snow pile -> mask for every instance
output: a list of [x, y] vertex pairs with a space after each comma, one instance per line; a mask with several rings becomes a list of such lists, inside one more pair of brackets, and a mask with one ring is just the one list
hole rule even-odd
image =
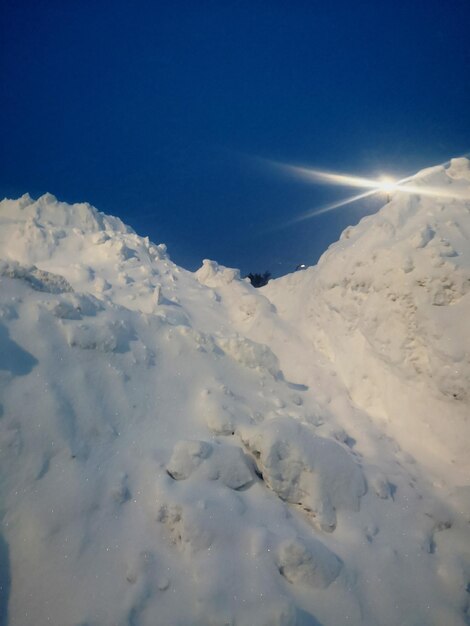
[[224, 267], [213, 261], [205, 259], [202, 266], [195, 274], [195, 276], [200, 283], [209, 287], [218, 287], [229, 284], [235, 280], [240, 280], [240, 270]]
[[339, 242], [330, 247], [320, 260], [318, 266], [270, 283], [263, 291], [276, 305], [280, 314], [298, 327], [331, 362], [346, 384], [354, 401], [374, 416], [388, 422], [388, 432], [404, 444], [410, 453], [429, 459], [431, 464], [452, 462], [466, 481], [470, 469], [468, 452], [470, 401], [470, 335], [468, 324], [470, 305], [470, 162], [466, 159], [454, 159], [448, 168], [439, 167], [421, 172], [412, 183], [425, 189], [458, 190], [469, 200], [410, 195], [398, 192], [378, 214], [363, 219], [357, 226], [346, 229]]
[[[156, 245], [86, 204], [66, 205], [49, 194], [35, 201], [28, 197], [0, 202], [0, 624], [15, 626], [46, 624], [65, 626], [279, 625], [392, 624], [465, 625], [470, 574], [468, 491], [460, 477], [437, 465], [429, 472], [432, 455], [410, 456], [414, 432], [428, 406], [428, 423], [439, 426], [439, 435], [455, 457], [464, 444], [465, 349], [462, 317], [466, 299], [468, 211], [462, 202], [396, 199], [329, 252], [318, 268], [282, 279], [257, 292], [237, 272], [207, 260], [195, 275], [172, 264], [164, 245]], [[396, 437], [389, 424], [376, 418], [390, 407], [378, 396], [365, 402], [366, 375], [382, 388], [393, 383], [413, 410], [406, 414], [411, 435]], [[430, 173], [465, 186], [466, 164], [457, 163], [449, 170]], [[420, 248], [410, 244], [424, 221], [435, 234]], [[443, 242], [433, 256], [433, 242], [445, 237], [456, 255], [442, 257]], [[440, 367], [454, 359], [464, 376], [445, 376]], [[347, 261], [347, 282], [335, 284], [340, 255]], [[399, 270], [406, 252], [414, 268]], [[377, 275], [368, 261], [376, 253]], [[385, 272], [387, 259], [399, 272]], [[442, 286], [445, 271], [453, 287]], [[452, 333], [441, 331], [445, 322], [451, 324]]]

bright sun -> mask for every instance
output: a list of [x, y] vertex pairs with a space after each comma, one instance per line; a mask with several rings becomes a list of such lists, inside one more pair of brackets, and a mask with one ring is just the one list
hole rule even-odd
[[384, 193], [390, 193], [394, 191], [397, 183], [392, 178], [387, 176], [382, 176], [378, 182], [378, 189]]
[[398, 192], [434, 197], [459, 199], [470, 201], [468, 193], [458, 190], [450, 189], [446, 186], [432, 186], [420, 184], [418, 175], [408, 177], [396, 180], [389, 176], [384, 175], [377, 179], [372, 179], [346, 174], [325, 171], [274, 162], [274, 165], [314, 183], [319, 183], [362, 188], [366, 190], [362, 193], [334, 202], [323, 207], [304, 213], [293, 221], [301, 221], [348, 205], [378, 194], [384, 194], [390, 202], [392, 192]]

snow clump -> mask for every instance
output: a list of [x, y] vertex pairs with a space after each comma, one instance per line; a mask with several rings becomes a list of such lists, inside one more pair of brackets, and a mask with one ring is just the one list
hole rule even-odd
[[274, 418], [256, 426], [241, 429], [241, 437], [248, 450], [254, 455], [264, 479], [269, 487], [278, 494], [280, 498], [290, 503], [299, 505], [313, 516], [323, 530], [332, 531], [336, 526], [336, 510], [343, 509], [359, 510], [360, 499], [366, 491], [366, 483], [361, 469], [346, 450], [332, 440], [314, 435], [308, 427], [291, 418]]
[[199, 441], [178, 441], [175, 446], [167, 468], [169, 475], [176, 480], [184, 480], [189, 478], [192, 474], [196, 474], [198, 479], [220, 480], [223, 484], [232, 489], [239, 489], [252, 482], [254, 476], [244, 455], [240, 448], [226, 445], [219, 445], [213, 446], [207, 442]]

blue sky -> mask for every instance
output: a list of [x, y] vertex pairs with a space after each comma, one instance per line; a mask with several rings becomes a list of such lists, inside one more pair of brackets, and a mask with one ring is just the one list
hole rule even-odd
[[243, 273], [269, 270], [276, 276], [290, 271], [300, 262], [313, 263], [342, 230], [378, 203], [351, 207], [291, 226], [272, 229], [303, 212], [349, 194], [349, 190], [314, 186], [280, 175], [249, 156], [366, 175], [388, 172], [404, 175], [470, 151], [470, 3], [466, 0], [412, 0], [351, 2], [210, 0], [163, 2], [4, 0], [0, 28], [0, 65], [2, 92], [0, 103], [0, 196], [16, 197], [27, 191], [35, 196], [48, 191], [69, 202], [88, 201], [102, 211], [120, 216], [140, 233], [167, 245], [173, 261], [195, 270], [203, 258], [213, 258], [226, 265], [240, 267]]

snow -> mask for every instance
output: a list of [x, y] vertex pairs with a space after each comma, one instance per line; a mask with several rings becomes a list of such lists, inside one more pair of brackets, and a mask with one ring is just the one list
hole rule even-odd
[[242, 442], [259, 462], [259, 468], [267, 485], [283, 500], [300, 506], [313, 515], [323, 530], [332, 531], [336, 526], [336, 512], [342, 508], [358, 510], [360, 497], [366, 492], [366, 484], [360, 468], [355, 464], [350, 454], [334, 440], [316, 436], [310, 431], [309, 427], [292, 418], [278, 417], [258, 425], [241, 429]]
[[[330, 247], [317, 266], [300, 274], [288, 276], [267, 286], [264, 292], [276, 305], [280, 314], [301, 329], [319, 351], [327, 356], [345, 383], [354, 402], [376, 418], [387, 422], [387, 431], [415, 456], [431, 466], [452, 463], [462, 482], [468, 480], [470, 467], [467, 443], [469, 431], [470, 334], [468, 330], [468, 313], [470, 305], [470, 229], [469, 202], [396, 194], [377, 215], [363, 219], [356, 227], [347, 229], [338, 243]], [[439, 167], [417, 177], [418, 184], [443, 187], [453, 184], [470, 184], [469, 161], [455, 158], [449, 168]]]
[[199, 441], [178, 441], [175, 446], [167, 468], [168, 474], [176, 480], [183, 480], [188, 478], [193, 474], [197, 473], [197, 479], [215, 480], [219, 479], [226, 486], [235, 490], [239, 489], [253, 482], [254, 476], [252, 471], [240, 448], [224, 445], [218, 445], [214, 446], [207, 442]]
[[310, 549], [301, 541], [295, 539], [286, 541], [279, 546], [278, 565], [280, 574], [286, 578], [290, 583], [314, 587], [325, 588], [329, 586], [337, 577], [341, 568], [341, 563], [337, 557], [332, 553], [328, 551], [321, 544], [313, 545]]
[[48, 193], [35, 201], [28, 196], [0, 202], [0, 623], [12, 626], [217, 625], [463, 625], [469, 622], [470, 544], [469, 428], [470, 332], [470, 162], [455, 158], [449, 166], [422, 171], [411, 181], [414, 187], [454, 189], [454, 199], [397, 192], [377, 214], [346, 230], [315, 267], [274, 281], [257, 291], [234, 270], [206, 260], [194, 275], [173, 264], [164, 247], [139, 236], [117, 218], [103, 215], [88, 204], [67, 205]]

